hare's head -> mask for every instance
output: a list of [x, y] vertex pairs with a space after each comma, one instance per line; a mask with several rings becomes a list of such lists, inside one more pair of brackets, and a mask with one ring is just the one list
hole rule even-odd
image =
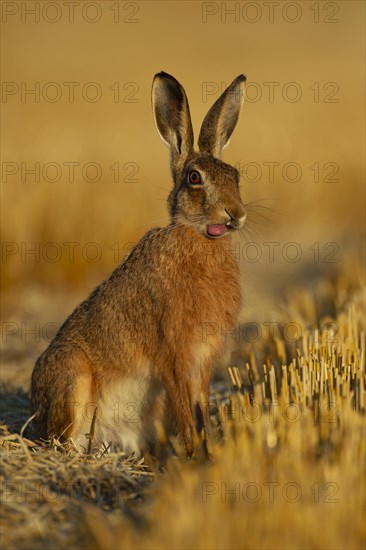
[[166, 73], [162, 72], [155, 75], [152, 90], [152, 104], [156, 126], [162, 139], [170, 147], [171, 163], [174, 186], [169, 196], [168, 202], [171, 218], [174, 223], [188, 225], [195, 228], [201, 234], [209, 238], [217, 238], [228, 234], [232, 230], [239, 229], [243, 226], [246, 215], [239, 191], [239, 172], [233, 167], [220, 160], [221, 152], [228, 143], [236, 124], [243, 101], [245, 76], [241, 75], [236, 78], [209, 110], [203, 122], [198, 140], [199, 152], [193, 150], [193, 132], [188, 102], [184, 89], [175, 78]]

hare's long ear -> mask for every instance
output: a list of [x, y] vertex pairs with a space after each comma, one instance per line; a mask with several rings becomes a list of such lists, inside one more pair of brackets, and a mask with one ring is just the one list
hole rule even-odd
[[230, 138], [238, 120], [239, 115], [244, 99], [244, 84], [247, 78], [243, 75], [239, 75], [223, 93], [209, 110], [202, 124], [198, 144], [200, 151], [209, 153], [215, 157], [220, 158], [222, 150], [228, 145]]
[[162, 139], [170, 148], [172, 157], [172, 164], [180, 161], [184, 161], [193, 149], [193, 132], [188, 102], [184, 89], [176, 79], [163, 71], [154, 76], [152, 91], [152, 105], [155, 122], [158, 131]]

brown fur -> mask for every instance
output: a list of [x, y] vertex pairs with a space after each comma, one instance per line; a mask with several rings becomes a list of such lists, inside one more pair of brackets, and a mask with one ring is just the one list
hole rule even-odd
[[[154, 438], [154, 426], [158, 419], [170, 430], [175, 426], [189, 454], [193, 452], [197, 431], [202, 428], [199, 403], [203, 394], [207, 404], [213, 368], [225, 348], [224, 334], [236, 321], [240, 306], [239, 269], [230, 248], [230, 230], [222, 239], [210, 238], [206, 231], [207, 224], [224, 224], [231, 220], [232, 228], [240, 227], [244, 217], [244, 208], [239, 196], [237, 171], [211, 155], [207, 148], [199, 153], [193, 152], [193, 138], [188, 103], [183, 89], [174, 78], [162, 72], [155, 77], [153, 89], [153, 109], [158, 130], [170, 147], [174, 186], [168, 201], [172, 221], [167, 227], [153, 229], [144, 236], [120, 266], [73, 311], [49, 346], [36, 362], [32, 377], [32, 403], [40, 436], [76, 437], [89, 429], [93, 408], [105, 407], [104, 415], [111, 414], [108, 398], [114, 388], [128, 380], [139, 394], [140, 379], [144, 390], [136, 403], [131, 403], [137, 417], [131, 420], [131, 429], [136, 430], [139, 448], [145, 448]], [[234, 120], [233, 126], [224, 131], [228, 140], [235, 125], [240, 107], [224, 99], [219, 107], [215, 104], [206, 118], [210, 132], [214, 132], [214, 120]], [[199, 188], [191, 188], [187, 183], [187, 171], [198, 169], [205, 180]], [[243, 78], [239, 76], [229, 89], [242, 86]], [[207, 411], [202, 411], [203, 421], [207, 423]], [[206, 338], [207, 323], [212, 328]], [[215, 130], [221, 133], [222, 121]], [[221, 134], [216, 137], [223, 147]], [[100, 425], [107, 418], [101, 414]]]

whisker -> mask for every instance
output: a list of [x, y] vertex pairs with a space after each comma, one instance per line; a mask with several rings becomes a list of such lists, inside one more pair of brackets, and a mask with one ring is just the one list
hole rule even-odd
[[[250, 214], [254, 214], [258, 219], [253, 218], [249, 215], [247, 215], [247, 221], [255, 221], [255, 223], [257, 223], [261, 224], [266, 227], [272, 227], [276, 226], [278, 222], [259, 213], [253, 212], [248, 213]], [[266, 225], [265, 221], [266, 222], [268, 223]]]
[[263, 227], [268, 227], [270, 226], [265, 224], [261, 221], [259, 221], [249, 218], [248, 216], [246, 222], [249, 223], [247, 222], [253, 223], [257, 225], [259, 225]]
[[277, 214], [280, 214], [280, 211], [277, 210], [263, 205], [244, 205], [247, 210], [250, 210], [254, 212], [259, 210], [263, 210]]

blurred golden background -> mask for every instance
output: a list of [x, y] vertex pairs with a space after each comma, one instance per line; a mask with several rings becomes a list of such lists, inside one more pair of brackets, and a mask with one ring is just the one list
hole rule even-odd
[[[223, 160], [240, 167], [243, 200], [272, 208], [277, 212], [259, 209], [247, 240], [260, 243], [260, 261], [253, 261], [254, 248], [241, 253], [244, 291], [249, 304], [255, 288], [255, 302], [265, 299], [272, 289], [310, 266], [317, 268], [345, 260], [349, 249], [357, 244], [363, 229], [364, 123], [364, 4], [360, 2], [283, 2], [271, 7], [264, 2], [80, 2], [71, 9], [63, 3], [3, 2], [2, 65], [2, 271], [3, 304], [7, 312], [18, 306], [19, 295], [35, 289], [73, 293], [83, 297], [117, 265], [132, 244], [151, 227], [168, 222], [165, 201], [171, 185], [168, 151], [157, 135], [151, 114], [150, 93], [153, 75], [161, 69], [172, 74], [183, 84], [188, 95], [196, 138], [205, 113], [224, 87], [241, 72], [247, 75], [247, 101]], [[265, 242], [275, 243], [273, 259]]]

